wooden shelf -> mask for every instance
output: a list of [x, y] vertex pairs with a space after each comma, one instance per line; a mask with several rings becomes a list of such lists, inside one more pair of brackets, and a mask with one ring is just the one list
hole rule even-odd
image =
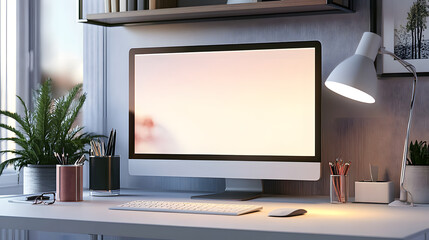
[[151, 10], [132, 11], [94, 14], [88, 14], [86, 19], [81, 22], [85, 23], [106, 26], [119, 26], [131, 24], [148, 24], [178, 21], [227, 18], [242, 18], [265, 17], [285, 15], [303, 15], [326, 13], [338, 13], [353, 12], [352, 4], [352, 0], [345, 1], [325, 0], [284, 0], [241, 4], [196, 6], [197, 7], [182, 7]]

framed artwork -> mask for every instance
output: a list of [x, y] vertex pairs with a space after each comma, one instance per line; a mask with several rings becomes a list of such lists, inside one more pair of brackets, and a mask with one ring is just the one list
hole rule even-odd
[[[383, 40], [382, 44], [387, 50], [392, 52], [401, 58], [407, 61], [415, 66], [419, 76], [429, 76], [429, 20], [429, 4], [427, 0], [382, 0], [380, 6], [380, 1], [372, 1], [371, 2], [371, 30], [377, 29], [376, 32], [382, 36]], [[377, 63], [377, 72], [383, 76], [405, 76], [410, 75], [398, 62], [388, 55], [381, 55]]]

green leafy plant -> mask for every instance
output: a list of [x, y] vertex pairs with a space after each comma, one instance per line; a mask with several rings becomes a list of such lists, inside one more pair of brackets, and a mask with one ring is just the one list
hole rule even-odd
[[18, 95], [17, 97], [23, 106], [24, 112], [22, 116], [16, 113], [0, 110], [0, 114], [12, 119], [17, 122], [16, 128], [6, 124], [0, 123], [0, 127], [14, 133], [14, 137], [0, 138], [0, 141], [13, 141], [18, 147], [15, 149], [0, 150], [0, 154], [9, 153], [15, 154], [14, 158], [8, 159], [0, 164], [0, 175], [7, 166], [13, 164], [16, 170], [28, 165], [28, 164], [45, 165], [58, 164], [52, 152], [64, 153], [69, 155], [70, 163], [74, 163], [82, 154], [89, 152], [84, 148], [90, 141], [99, 136], [87, 133], [80, 133], [84, 128], [79, 126], [73, 127], [73, 124], [86, 99], [86, 94], [82, 94], [82, 84], [79, 84], [74, 87], [64, 96], [57, 98], [53, 98], [52, 93], [52, 81], [49, 79], [41, 85], [40, 89], [35, 91], [34, 100], [34, 110], [30, 112], [22, 99]]
[[419, 141], [418, 143], [416, 139], [415, 143], [411, 142], [409, 148], [409, 156], [408, 161], [407, 161], [409, 165], [429, 165], [429, 147], [426, 141]]

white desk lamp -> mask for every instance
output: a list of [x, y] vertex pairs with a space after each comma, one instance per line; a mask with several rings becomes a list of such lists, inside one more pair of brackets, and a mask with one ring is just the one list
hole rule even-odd
[[386, 54], [391, 56], [409, 71], [414, 77], [412, 92], [411, 103], [406, 135], [403, 152], [400, 180], [400, 202], [394, 202], [389, 205], [398, 205], [398, 203], [407, 203], [407, 193], [412, 207], [413, 203], [412, 196], [404, 187], [404, 181], [406, 164], [408, 152], [408, 148], [410, 129], [416, 92], [417, 76], [415, 68], [413, 65], [401, 59], [393, 53], [386, 50], [381, 46], [381, 36], [370, 32], [365, 32], [362, 37], [354, 55], [341, 62], [331, 73], [325, 82], [325, 86], [329, 89], [341, 95], [354, 100], [366, 103], [375, 103], [374, 97], [376, 90], [376, 86], [377, 76], [374, 63], [377, 54]]

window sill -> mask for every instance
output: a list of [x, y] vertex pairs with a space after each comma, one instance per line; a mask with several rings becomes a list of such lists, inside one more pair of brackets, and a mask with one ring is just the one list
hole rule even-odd
[[17, 185], [13, 186], [5, 186], [0, 187], [0, 198], [14, 196], [23, 194], [23, 189], [22, 185]]
[[0, 177], [0, 188], [5, 187], [15, 186], [18, 185], [18, 175], [17, 173], [13, 171], [9, 171], [6, 169]]
[[0, 176], [0, 195], [11, 195], [22, 194], [23, 189], [22, 188], [22, 184], [18, 184], [18, 175], [16, 172], [12, 171], [6, 171], [1, 175]]

